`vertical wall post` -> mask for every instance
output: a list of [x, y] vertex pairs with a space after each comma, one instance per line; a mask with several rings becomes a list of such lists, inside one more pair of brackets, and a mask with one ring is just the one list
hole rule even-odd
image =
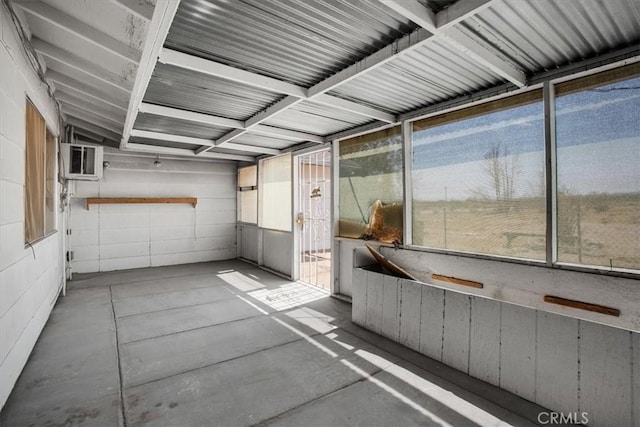
[[557, 170], [556, 147], [555, 108], [555, 92], [553, 84], [546, 80], [543, 85], [544, 127], [545, 151], [545, 189], [546, 211], [546, 260], [547, 266], [551, 267], [557, 260], [557, 243], [558, 239], [557, 232]]
[[331, 265], [331, 277], [330, 292], [332, 295], [340, 292], [339, 274], [340, 270], [340, 241], [336, 238], [339, 234], [339, 140], [334, 140], [331, 144], [331, 186], [332, 190], [331, 195], [331, 221], [332, 227], [331, 238], [332, 242]]
[[412, 123], [408, 121], [402, 121], [402, 128], [403, 154], [403, 179], [404, 183], [403, 188], [403, 245], [407, 246], [412, 244], [412, 164]]

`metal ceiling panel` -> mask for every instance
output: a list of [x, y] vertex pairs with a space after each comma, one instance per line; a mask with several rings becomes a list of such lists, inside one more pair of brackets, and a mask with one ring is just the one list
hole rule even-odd
[[263, 124], [289, 129], [311, 133], [319, 135], [326, 135], [374, 121], [370, 118], [346, 111], [314, 103], [310, 101], [304, 101], [278, 114], [263, 123]]
[[177, 13], [165, 44], [170, 48], [240, 68], [304, 86], [310, 86], [376, 51], [415, 29], [415, 25], [378, 1], [353, 0], [297, 1], [265, 0], [183, 0]]
[[149, 131], [207, 139], [216, 139], [228, 132], [230, 129], [201, 123], [197, 123], [173, 118], [169, 117], [143, 113], [138, 113], [133, 129]]
[[210, 76], [169, 65], [157, 63], [143, 101], [157, 104], [220, 116], [233, 119], [244, 120], [278, 100], [283, 96], [249, 86]]
[[408, 111], [467, 93], [477, 91], [500, 82], [501, 79], [484, 68], [469, 60], [464, 54], [452, 49], [440, 40], [433, 38], [423, 46], [409, 53], [402, 55], [386, 64], [360, 77], [340, 86], [330, 94], [360, 102], [364, 102], [373, 106], [396, 114]]
[[485, 41], [497, 53], [515, 64], [528, 74], [532, 74], [557, 67], [586, 58], [590, 58], [614, 49], [619, 49], [640, 43], [640, 3], [636, 0], [586, 0], [574, 1], [540, 0], [536, 1], [503, 0], [488, 8], [477, 15], [464, 21], [463, 26], [466, 32]]

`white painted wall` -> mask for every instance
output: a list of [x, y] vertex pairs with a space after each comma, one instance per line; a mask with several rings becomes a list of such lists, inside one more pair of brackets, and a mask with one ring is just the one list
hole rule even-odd
[[[206, 162], [161, 158], [162, 164], [158, 169], [152, 165], [156, 157], [141, 155], [125, 155], [106, 149], [104, 161], [110, 161], [110, 168], [105, 169], [103, 179], [99, 181], [77, 181], [72, 199], [69, 228], [71, 229], [70, 248], [74, 253], [74, 259], [71, 264], [73, 273], [105, 271], [229, 259], [236, 258], [236, 165], [232, 163], [206, 161]], [[86, 197], [198, 197], [198, 202], [195, 210], [190, 204], [109, 204], [86, 206]]]
[[259, 233], [257, 225], [238, 223], [238, 257], [258, 264], [258, 233]]
[[[64, 280], [62, 233], [58, 232], [34, 244], [32, 249], [24, 246], [25, 117], [26, 97], [30, 98], [43, 116], [54, 135], [58, 134], [56, 114], [53, 102], [48, 97], [45, 89], [27, 62], [14, 28], [3, 7], [0, 17], [0, 245], [0, 407], [3, 406], [28, 358], [56, 300]], [[63, 217], [57, 212], [57, 230], [63, 229], [61, 222]], [[60, 191], [56, 185], [56, 194]]]
[[[361, 269], [355, 267], [352, 272], [353, 284], [353, 321], [365, 327], [399, 342], [434, 359], [555, 411], [588, 413], [589, 426], [609, 426], [636, 425], [640, 419], [640, 384], [637, 366], [640, 359], [640, 333], [634, 332], [539, 309], [534, 309], [457, 291], [444, 287], [437, 287]], [[432, 254], [419, 253], [409, 256], [405, 250], [396, 260], [404, 256], [404, 262], [421, 260], [426, 266]], [[512, 275], [522, 281], [527, 281], [527, 277]]]
[[283, 274], [288, 277], [292, 276], [293, 244], [293, 238], [291, 232], [276, 231], [276, 230], [261, 229], [262, 239], [262, 256], [261, 265], [269, 269]]

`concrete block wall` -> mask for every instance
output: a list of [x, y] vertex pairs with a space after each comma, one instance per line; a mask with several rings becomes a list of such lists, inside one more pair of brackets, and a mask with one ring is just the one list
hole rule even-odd
[[[58, 131], [55, 107], [42, 84], [26, 60], [14, 26], [5, 12], [4, 6], [0, 5], [0, 228], [0, 407], [3, 406], [24, 366], [59, 294], [64, 279], [63, 248], [62, 233], [56, 233], [33, 244], [33, 249], [24, 245], [24, 194], [25, 170], [25, 119], [26, 97], [30, 98], [45, 119], [51, 131], [57, 135]], [[58, 215], [57, 229], [62, 229], [62, 215]]]
[[[160, 169], [153, 166], [155, 157], [116, 154], [106, 151], [104, 160], [110, 162], [110, 169], [105, 169], [103, 179], [98, 181], [77, 181], [72, 199], [69, 226], [71, 230], [70, 248], [74, 253], [71, 270], [76, 273], [94, 272], [230, 259], [236, 258], [236, 167], [235, 163], [211, 162], [191, 162], [173, 159], [163, 159]], [[198, 197], [198, 202], [195, 210], [190, 204], [109, 204], [86, 206], [86, 197]]]
[[587, 413], [590, 426], [640, 426], [640, 334], [583, 320], [439, 288], [359, 268], [353, 268], [353, 321], [367, 328], [452, 367], [555, 411], [566, 413]]

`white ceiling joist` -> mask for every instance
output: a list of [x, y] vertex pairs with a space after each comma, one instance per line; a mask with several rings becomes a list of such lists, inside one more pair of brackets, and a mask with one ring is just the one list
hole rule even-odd
[[121, 110], [126, 112], [126, 101], [121, 99], [119, 100], [115, 98], [114, 94], [105, 94], [91, 86], [50, 69], [46, 73], [46, 77], [53, 82], [56, 88], [72, 94], [86, 98], [90, 98], [94, 100]]
[[80, 38], [93, 44], [126, 60], [135, 64], [138, 64], [140, 57], [140, 52], [127, 45], [76, 19], [42, 2], [32, 2], [31, 1], [17, 3], [18, 6], [27, 12], [45, 21], [71, 33]]
[[[319, 94], [309, 96], [306, 88], [289, 83], [273, 78], [249, 72], [213, 61], [165, 48], [163, 48], [158, 62], [187, 69], [209, 75], [219, 77], [262, 89], [298, 98], [298, 102], [304, 100], [314, 100], [313, 98]], [[361, 105], [351, 101], [341, 99], [341, 103], [336, 102], [336, 105], [341, 105], [338, 108], [368, 117], [390, 122], [394, 122], [395, 118], [392, 114], [373, 109], [373, 117], [368, 109], [366, 114], [359, 108]], [[331, 96], [332, 99], [340, 99]]]
[[179, 67], [204, 74], [218, 77], [277, 93], [295, 96], [299, 98], [305, 98], [307, 92], [305, 88], [273, 78], [250, 72], [206, 59], [176, 51], [165, 47], [161, 52], [158, 61], [164, 64], [174, 65]]
[[[124, 148], [120, 150], [127, 151], [142, 152], [158, 154], [167, 154], [190, 157], [195, 157], [196, 155], [193, 150], [148, 145], [135, 143], [130, 143]], [[222, 153], [208, 152], [201, 155], [200, 157], [223, 160], [229, 160], [251, 162], [255, 162], [255, 157], [250, 156]]]
[[111, 0], [112, 3], [116, 5], [137, 17], [151, 22], [154, 10], [154, 6], [150, 2], [138, 0]]
[[114, 132], [96, 125], [94, 124], [73, 116], [67, 115], [66, 122], [71, 125], [77, 127], [82, 128], [94, 134], [96, 134], [115, 141], [119, 141], [120, 137], [119, 133]]
[[83, 73], [91, 76], [113, 87], [128, 93], [131, 91], [132, 87], [131, 83], [122, 77], [108, 71], [96, 65], [65, 50], [61, 49], [39, 39], [33, 38], [31, 43], [36, 51], [45, 56], [51, 58], [77, 70]]
[[[403, 16], [424, 28], [467, 56], [503, 78], [521, 87], [526, 86], [526, 77], [524, 73], [508, 62], [502, 59], [474, 39], [453, 26], [449, 26], [442, 29], [438, 27], [438, 17], [428, 7], [424, 6], [416, 0], [381, 0], [384, 4]], [[457, 9], [468, 17], [474, 13], [475, 9], [469, 10]], [[479, 8], [487, 7], [487, 3], [481, 3]], [[456, 20], [449, 16], [450, 23]]]
[[[213, 115], [189, 111], [176, 108], [152, 104], [143, 102], [140, 107], [139, 112], [178, 119], [198, 123], [208, 124], [215, 126], [226, 127], [234, 129], [244, 129], [244, 121], [238, 120], [230, 119]], [[269, 126], [261, 125], [255, 125], [250, 129], [250, 133], [259, 134], [276, 138], [302, 142], [307, 141], [320, 143], [324, 142], [324, 138], [317, 135]]]
[[[131, 132], [131, 137], [137, 137], [185, 144], [206, 146], [211, 148], [215, 147], [214, 141], [209, 139], [192, 137], [156, 132], [133, 129]], [[241, 144], [229, 143], [224, 148], [235, 150], [264, 154], [275, 155], [280, 153], [280, 150], [266, 147], [261, 147]]]
[[131, 95], [123, 132], [120, 148], [123, 149], [128, 142], [130, 134], [136, 119], [139, 109], [141, 103], [147, 88], [158, 58], [178, 8], [180, 4], [180, 0], [162, 1], [156, 3], [144, 45], [140, 63]]
[[102, 104], [98, 101], [93, 100], [90, 98], [80, 98], [64, 91], [57, 90], [55, 93], [55, 97], [60, 101], [92, 112], [97, 115], [119, 123], [123, 123], [125, 118], [125, 112], [112, 106]]

